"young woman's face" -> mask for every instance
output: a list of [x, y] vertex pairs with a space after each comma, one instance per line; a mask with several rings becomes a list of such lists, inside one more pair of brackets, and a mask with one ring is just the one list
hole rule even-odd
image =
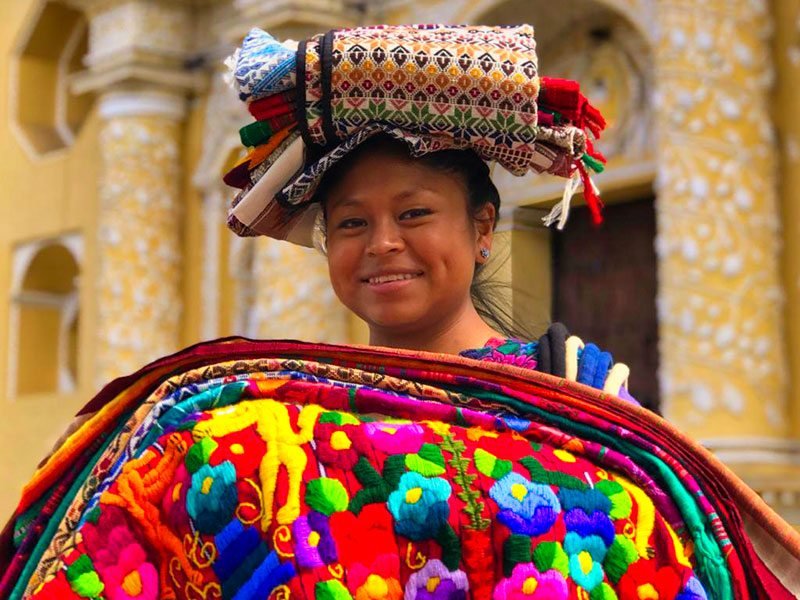
[[482, 262], [479, 249], [491, 246], [491, 219], [495, 216], [489, 204], [489, 225], [478, 226], [468, 211], [466, 188], [457, 176], [437, 170], [402, 156], [380, 150], [360, 156], [326, 197], [327, 246], [330, 277], [336, 294], [345, 305], [368, 323], [370, 327], [391, 334], [406, 335], [445, 325], [467, 306], [471, 306], [470, 289], [476, 262]]

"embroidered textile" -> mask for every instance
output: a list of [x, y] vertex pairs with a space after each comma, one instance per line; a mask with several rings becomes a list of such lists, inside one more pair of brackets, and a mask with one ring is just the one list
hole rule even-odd
[[[789, 598], [787, 572], [774, 573], [765, 566], [743, 532], [741, 518], [757, 514], [774, 541], [800, 566], [800, 538], [708, 454], [650, 412], [561, 379], [509, 365], [449, 356], [284, 342], [251, 342], [233, 339], [200, 345], [157, 362], [130, 377], [114, 381], [84, 409], [90, 417], [45, 464], [24, 491], [17, 515], [16, 545], [6, 528], [0, 549], [0, 595], [46, 598], [412, 598], [652, 598]], [[69, 519], [52, 519], [61, 510], [52, 506], [31, 519], [55, 488], [52, 504], [69, 507]], [[78, 456], [89, 462], [65, 470]]]
[[[371, 136], [381, 131], [407, 143], [414, 157], [446, 149], [472, 149], [485, 161], [495, 161], [518, 177], [530, 171], [553, 174], [569, 179], [567, 195], [548, 221], [564, 225], [571, 194], [582, 184], [595, 221], [600, 222], [600, 204], [584, 164], [594, 171], [602, 170], [605, 159], [594, 150], [587, 132], [597, 138], [605, 125], [600, 113], [590, 105], [574, 82], [539, 77], [533, 29], [530, 25], [509, 26], [381, 25], [330, 31], [301, 42], [290, 60], [287, 48], [259, 29], [252, 30], [230, 61], [235, 88], [259, 122], [280, 118], [282, 124], [297, 128], [303, 140], [299, 159], [281, 163], [278, 156], [271, 163], [280, 165], [263, 173], [269, 184], [255, 185], [241, 193], [229, 214], [229, 226], [239, 235], [267, 235], [311, 246], [309, 231], [294, 231], [294, 226], [263, 218], [265, 210], [276, 217], [281, 212], [267, 207], [274, 202], [304, 210], [313, 203], [316, 190], [326, 171]], [[250, 126], [242, 131], [243, 142], [264, 144], [275, 124]], [[239, 171], [224, 178], [242, 186]], [[548, 112], [539, 111], [540, 100]], [[540, 112], [546, 117], [537, 123]]]

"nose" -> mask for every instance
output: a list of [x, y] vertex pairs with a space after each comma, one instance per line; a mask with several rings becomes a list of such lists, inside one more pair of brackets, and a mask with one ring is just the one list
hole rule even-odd
[[370, 229], [368, 242], [366, 250], [368, 255], [377, 256], [401, 251], [405, 244], [399, 226], [392, 220], [384, 220], [374, 224]]

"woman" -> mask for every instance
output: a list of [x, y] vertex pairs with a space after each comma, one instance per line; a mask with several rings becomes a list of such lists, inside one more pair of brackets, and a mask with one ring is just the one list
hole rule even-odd
[[[625, 364], [614, 365], [609, 354], [568, 336], [562, 324], [553, 325], [539, 343], [524, 343], [525, 334], [486, 293], [476, 279], [489, 258], [501, 199], [484, 161], [470, 150], [448, 150], [413, 159], [404, 143], [386, 135], [377, 135], [358, 147], [324, 176], [315, 198], [323, 206], [325, 244], [332, 286], [341, 302], [369, 325], [371, 345], [463, 355], [479, 359], [510, 363], [566, 377], [567, 347], [575, 365], [569, 378], [603, 389], [613, 371], [609, 390], [633, 402], [622, 382], [628, 376]], [[556, 367], [538, 360], [540, 344], [558, 356]]]
[[[582, 98], [553, 83], [538, 100], [558, 106], [561, 124], [550, 129], [529, 98], [538, 91], [531, 28], [413, 27], [348, 29], [303, 41], [296, 52], [256, 32], [246, 39], [236, 70], [240, 93], [259, 120], [242, 134], [257, 147], [226, 179], [243, 186], [229, 223], [240, 234], [264, 234], [327, 248], [332, 283], [340, 299], [369, 324], [371, 348], [227, 339], [187, 349], [112, 383], [81, 411], [81, 426], [35, 474], [0, 542], [0, 596], [51, 598], [314, 598], [329, 600], [487, 600], [789, 598], [799, 590], [800, 538], [701, 448], [649, 412], [583, 385], [518, 366], [533, 367], [605, 388], [622, 383], [609, 358], [587, 344], [578, 360], [579, 344], [555, 327], [537, 344], [502, 343], [505, 334], [483, 320], [470, 292], [475, 273], [489, 257], [499, 200], [483, 160], [494, 159], [512, 170], [533, 167], [570, 176], [560, 218], [577, 181], [591, 194], [585, 169], [594, 159], [576, 123], [590, 128], [599, 122]], [[387, 77], [357, 72], [380, 63], [385, 70], [389, 54], [403, 69], [403, 91], [367, 105], [362, 94]], [[471, 93], [452, 92], [453, 104], [474, 105], [474, 115], [456, 111], [445, 121], [419, 107], [448, 112], [448, 85], [459, 69], [483, 81]], [[503, 365], [463, 357], [496, 359], [496, 353], [517, 355]], [[409, 61], [408, 39], [424, 47]], [[414, 131], [396, 125], [409, 117], [416, 119]]]

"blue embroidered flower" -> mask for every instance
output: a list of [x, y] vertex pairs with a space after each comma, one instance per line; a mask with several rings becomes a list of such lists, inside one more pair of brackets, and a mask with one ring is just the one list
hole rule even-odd
[[564, 516], [564, 523], [568, 532], [574, 532], [584, 538], [591, 536], [596, 536], [602, 539], [606, 547], [612, 546], [615, 536], [615, 530], [614, 525], [608, 515], [600, 511], [593, 511], [590, 515], [581, 508], [574, 508], [566, 512]]
[[449, 515], [449, 509], [448, 500], [451, 494], [450, 484], [443, 478], [427, 478], [415, 472], [406, 472], [400, 479], [399, 488], [390, 494], [387, 503], [389, 509], [395, 520], [394, 526], [397, 533], [413, 540], [421, 540], [434, 538], [446, 523]]
[[569, 557], [569, 574], [576, 583], [590, 592], [603, 582], [604, 576], [602, 564], [607, 552], [607, 547], [603, 539], [596, 535], [591, 535], [585, 538], [574, 532], [568, 532], [565, 537], [564, 544], [564, 549]]
[[676, 598], [676, 600], [708, 600], [707, 594], [700, 581], [693, 574], [686, 583], [683, 589]]
[[238, 493], [235, 485], [236, 481], [236, 472], [232, 463], [227, 460], [214, 467], [204, 463], [192, 476], [191, 485], [186, 498], [187, 510], [195, 526], [201, 533], [216, 534], [229, 522], [238, 503]]
[[547, 532], [554, 524], [561, 509], [558, 499], [548, 485], [532, 483], [516, 472], [510, 472], [492, 486], [489, 493], [501, 510], [498, 516], [499, 521], [508, 527], [513, 533], [534, 536]]

